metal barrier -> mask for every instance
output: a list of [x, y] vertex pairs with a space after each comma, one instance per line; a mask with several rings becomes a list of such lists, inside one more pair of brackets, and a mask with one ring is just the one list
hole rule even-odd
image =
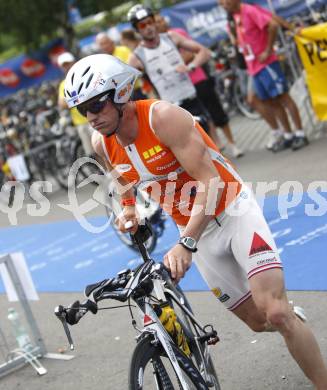
[[29, 304], [27, 295], [25, 289], [15, 265], [12, 257], [9, 253], [5, 255], [0, 255], [0, 264], [3, 264], [8, 273], [8, 274], [13, 286], [26, 321], [29, 326], [33, 346], [32, 350], [28, 351], [18, 348], [11, 350], [5, 336], [4, 332], [0, 329], [0, 338], [1, 342], [0, 347], [1, 352], [5, 361], [3, 364], [0, 364], [0, 377], [28, 363], [34, 368], [39, 375], [43, 375], [47, 373], [46, 368], [40, 363], [39, 358], [47, 358], [63, 360], [69, 360], [73, 358], [73, 355], [65, 355], [53, 353], [48, 353], [38, 326]]

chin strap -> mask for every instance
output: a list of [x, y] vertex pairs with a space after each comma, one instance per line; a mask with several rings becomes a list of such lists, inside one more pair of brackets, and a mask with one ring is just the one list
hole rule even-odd
[[115, 128], [111, 133], [106, 135], [107, 139], [108, 138], [116, 133], [119, 129], [122, 117], [123, 117], [123, 109], [122, 109], [124, 104], [119, 104], [113, 103], [114, 106], [118, 113], [118, 117], [117, 126]]

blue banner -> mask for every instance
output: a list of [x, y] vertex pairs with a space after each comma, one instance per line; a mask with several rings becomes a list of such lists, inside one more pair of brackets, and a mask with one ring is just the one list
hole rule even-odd
[[63, 74], [57, 65], [57, 57], [66, 50], [63, 46], [62, 40], [55, 40], [50, 43], [35, 53], [31, 56], [22, 55], [14, 58], [0, 65], [0, 98], [12, 94], [22, 89], [33, 87], [45, 81], [55, 80], [63, 77]]

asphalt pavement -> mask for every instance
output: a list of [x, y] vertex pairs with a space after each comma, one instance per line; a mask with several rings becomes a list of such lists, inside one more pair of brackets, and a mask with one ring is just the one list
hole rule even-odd
[[[26, 366], [0, 379], [0, 388], [14, 390], [40, 390], [46, 388], [50, 390], [127, 389], [128, 366], [135, 340], [135, 333], [127, 310], [123, 308], [86, 316], [72, 331], [76, 347], [74, 359], [67, 361], [41, 359], [49, 373], [39, 378], [30, 366]], [[219, 344], [211, 349], [223, 390], [290, 390], [313, 389], [301, 371], [290, 357], [282, 339], [277, 333], [256, 334], [223, 308], [209, 292], [188, 292], [187, 295], [195, 312], [202, 323], [212, 323], [218, 331], [221, 340]], [[243, 179], [253, 183], [255, 189], [259, 182], [279, 182], [272, 194], [284, 193], [287, 187], [281, 185], [287, 181], [298, 181], [306, 191], [314, 180], [326, 183], [327, 163], [326, 155], [327, 145], [327, 138], [323, 133], [319, 140], [313, 140], [307, 148], [294, 152], [289, 150], [276, 154], [272, 154], [262, 149], [249, 152], [242, 158], [234, 161]], [[83, 297], [81, 292], [72, 293], [41, 293], [39, 301], [30, 303], [49, 352], [60, 352], [70, 354], [62, 327], [53, 314], [53, 308], [60, 303], [67, 304]], [[326, 291], [289, 291], [289, 298], [305, 308], [309, 321], [321, 347], [325, 359], [327, 360], [327, 295]], [[67, 196], [62, 190], [49, 194], [51, 205], [50, 211], [45, 217], [31, 217], [27, 211], [27, 197], [22, 208], [17, 214], [18, 226], [47, 223], [72, 219], [72, 214], [57, 205], [67, 203]], [[5, 334], [10, 345], [14, 344], [6, 319], [7, 307], [14, 305], [8, 303], [5, 295], [0, 295], [1, 328]], [[79, 198], [82, 203], [91, 197], [94, 190], [90, 185], [79, 190]], [[89, 212], [89, 216], [103, 215], [103, 208], [100, 204]], [[7, 215], [2, 215], [0, 223], [2, 228], [8, 226]], [[0, 343], [0, 351], [4, 350], [3, 343]], [[320, 255], [326, 257], [326, 251], [322, 251]], [[326, 241], [326, 236], [317, 239]]]

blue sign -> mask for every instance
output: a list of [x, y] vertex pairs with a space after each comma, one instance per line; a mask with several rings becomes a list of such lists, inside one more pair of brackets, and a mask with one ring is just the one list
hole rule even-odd
[[21, 55], [10, 60], [0, 65], [0, 97], [12, 94], [22, 89], [33, 87], [45, 81], [55, 80], [63, 77], [63, 74], [57, 65], [57, 59], [58, 55], [65, 51], [62, 41], [59, 39], [51, 42], [40, 50], [34, 53], [31, 56]]

